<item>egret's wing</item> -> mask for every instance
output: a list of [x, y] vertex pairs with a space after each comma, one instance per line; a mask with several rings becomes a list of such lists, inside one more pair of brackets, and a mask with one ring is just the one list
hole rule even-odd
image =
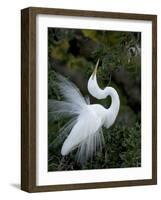
[[56, 139], [67, 137], [62, 147], [61, 154], [66, 156], [69, 152], [78, 147], [78, 152], [77, 156], [78, 160], [85, 160], [95, 152], [97, 147], [101, 145], [103, 138], [100, 133], [102, 124], [101, 120], [92, 109], [89, 109], [89, 103], [90, 103], [88, 98], [85, 99], [82, 95], [79, 90], [74, 84], [64, 77], [58, 74], [57, 75], [57, 86], [62, 96], [64, 97], [64, 101], [49, 100], [49, 118], [54, 121], [66, 117], [70, 117], [75, 120], [68, 122], [60, 131], [60, 136]]
[[76, 123], [72, 129], [70, 133], [64, 143], [61, 151], [62, 155], [66, 155], [74, 149], [78, 147], [78, 154], [77, 156], [78, 160], [83, 160], [85, 161], [88, 157], [92, 156], [95, 151], [96, 153], [96, 148], [101, 145], [103, 139], [101, 133], [100, 135], [102, 123], [100, 118], [96, 115], [96, 113], [87, 106], [87, 108], [85, 108], [79, 116]]
[[79, 115], [81, 111], [81, 107], [77, 105], [67, 102], [63, 101], [51, 100], [51, 98], [48, 102], [48, 107], [49, 119], [50, 121], [54, 121], [67, 117], [73, 117]]
[[60, 92], [64, 99], [64, 101], [52, 100], [50, 99], [48, 102], [49, 116], [49, 120], [55, 121], [65, 117], [72, 117], [80, 114], [80, 113], [84, 106], [85, 106], [89, 103], [89, 99], [87, 102], [86, 100], [82, 95], [78, 88], [77, 88], [75, 84], [74, 84], [66, 78], [59, 74], [56, 74], [56, 84]]
[[58, 81], [57, 83], [58, 89], [59, 87], [60, 92], [64, 98], [65, 100], [66, 101], [73, 104], [77, 105], [82, 106], [87, 104], [86, 101], [82, 95], [80, 91], [74, 83], [73, 83], [63, 76], [60, 75], [60, 74], [56, 74], [58, 75], [56, 76]]

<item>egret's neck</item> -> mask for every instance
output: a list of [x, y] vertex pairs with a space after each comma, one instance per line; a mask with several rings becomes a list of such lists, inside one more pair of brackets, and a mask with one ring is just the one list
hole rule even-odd
[[104, 90], [104, 93], [106, 97], [109, 96], [111, 97], [111, 106], [109, 108], [110, 111], [114, 113], [113, 114], [117, 115], [119, 110], [120, 104], [120, 100], [117, 92], [114, 88], [110, 87], [106, 87]]
[[119, 97], [117, 92], [114, 88], [110, 87], [106, 87], [105, 89], [101, 89], [98, 85], [96, 75], [94, 76], [95, 77], [91, 76], [88, 82], [88, 90], [90, 94], [94, 97], [98, 99], [104, 99], [108, 97], [106, 96], [110, 96], [112, 101], [111, 100], [111, 105], [109, 109], [108, 110], [112, 112], [112, 113], [114, 113], [112, 114], [117, 116], [119, 110], [120, 104], [120, 102]]

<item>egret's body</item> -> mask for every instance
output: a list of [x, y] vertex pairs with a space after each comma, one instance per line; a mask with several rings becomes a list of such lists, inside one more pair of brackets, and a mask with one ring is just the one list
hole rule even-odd
[[70, 116], [72, 120], [61, 130], [63, 134], [68, 134], [64, 142], [60, 153], [64, 156], [69, 154], [74, 149], [78, 148], [77, 159], [82, 162], [93, 156], [93, 155], [98, 149], [102, 147], [102, 143], [104, 143], [104, 139], [102, 131], [103, 126], [107, 128], [113, 125], [118, 114], [120, 103], [119, 97], [115, 89], [111, 87], [107, 87], [104, 89], [100, 89], [97, 83], [96, 73], [98, 65], [98, 61], [95, 70], [91, 76], [88, 82], [88, 90], [91, 95], [98, 99], [103, 99], [107, 97], [107, 96], [111, 96], [111, 106], [107, 109], [102, 106], [103, 105], [97, 104], [90, 104], [89, 101], [84, 98], [81, 94], [78, 88], [72, 83], [65, 78], [59, 75], [58, 78], [58, 86], [62, 95], [63, 95], [66, 101], [58, 101], [52, 100], [49, 102], [49, 106], [54, 116], [57, 120], [63, 117]]

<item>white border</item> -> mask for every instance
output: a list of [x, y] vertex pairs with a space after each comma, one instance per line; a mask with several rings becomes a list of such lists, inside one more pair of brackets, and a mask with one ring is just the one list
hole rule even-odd
[[[36, 131], [37, 129], [36, 142], [36, 185], [43, 185], [68, 184], [79, 183], [103, 182], [114, 181], [130, 180], [151, 179], [152, 177], [152, 107], [152, 26], [151, 22], [147, 21], [112, 19], [104, 19], [85, 17], [74, 17], [47, 15], [38, 15], [36, 21], [37, 48], [36, 50], [37, 54], [36, 58], [37, 80], [37, 112]], [[141, 72], [142, 83], [141, 90], [142, 90], [141, 107], [142, 130], [141, 141], [142, 146], [141, 153], [141, 162], [142, 166], [138, 168], [107, 169], [93, 170], [70, 171], [52, 172], [48, 172], [48, 164], [47, 160], [48, 156], [47, 147], [48, 141], [47, 126], [48, 128], [47, 115], [47, 76], [48, 64], [47, 31], [48, 27], [55, 27], [91, 29], [125, 31], [136, 31], [142, 33], [142, 41], [141, 43], [142, 47], [141, 52], [142, 56], [141, 63], [142, 67]]]

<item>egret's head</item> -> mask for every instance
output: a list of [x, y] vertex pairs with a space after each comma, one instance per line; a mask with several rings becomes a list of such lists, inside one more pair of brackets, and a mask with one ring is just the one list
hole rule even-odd
[[90, 94], [94, 97], [98, 99], [100, 99], [104, 98], [104, 94], [102, 89], [100, 88], [99, 87], [97, 81], [97, 77], [96, 77], [98, 65], [99, 65], [99, 58], [97, 62], [94, 70], [88, 81], [88, 90]]

